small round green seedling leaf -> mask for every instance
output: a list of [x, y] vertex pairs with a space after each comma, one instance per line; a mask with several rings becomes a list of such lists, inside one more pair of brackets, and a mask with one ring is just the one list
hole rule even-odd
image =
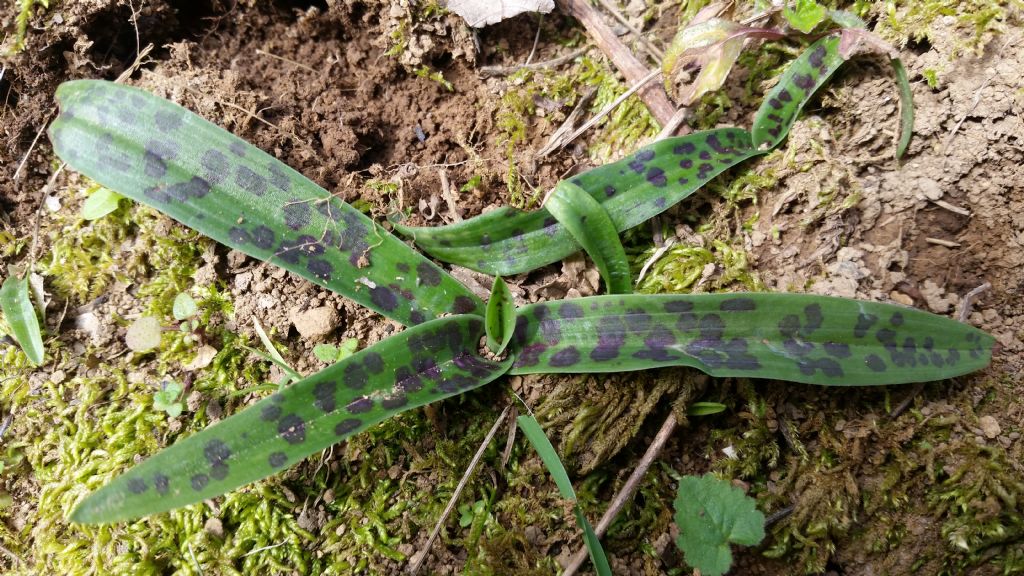
[[512, 359], [497, 363], [478, 356], [477, 347], [484, 330], [482, 317], [461, 314], [432, 321], [405, 330], [286, 388], [230, 417], [179, 441], [119, 476], [81, 501], [70, 515], [73, 522], [93, 524], [115, 522], [157, 513], [202, 501], [279, 472], [309, 456], [398, 413], [482, 386], [506, 372]]
[[314, 348], [313, 352], [315, 357], [326, 363], [332, 363], [336, 361], [338, 354], [338, 349], [336, 346], [329, 344], [317, 344]]
[[602, 205], [581, 188], [568, 181], [560, 181], [545, 203], [545, 207], [569, 232], [595, 263], [604, 281], [606, 289], [609, 293], [618, 294], [633, 292], [628, 261], [614, 224]]
[[118, 207], [119, 201], [124, 197], [119, 194], [105, 187], [100, 187], [88, 197], [83, 204], [81, 212], [82, 218], [86, 220], [93, 220], [101, 218], [115, 211]]
[[533, 304], [518, 309], [515, 335], [509, 347], [517, 357], [512, 374], [560, 372], [564, 373], [617, 372], [668, 366], [690, 366], [716, 377], [757, 377], [833, 386], [895, 384], [939, 380], [975, 371], [989, 365], [994, 338], [971, 326], [919, 310], [888, 304], [806, 294], [723, 293], [719, 294], [599, 296]]
[[174, 299], [172, 307], [172, 313], [174, 318], [179, 321], [183, 321], [189, 319], [197, 313], [198, 307], [191, 295], [186, 292], [181, 292]]
[[0, 287], [0, 307], [17, 343], [22, 349], [31, 363], [37, 366], [42, 364], [44, 356], [44, 349], [39, 322], [30, 295], [28, 278], [19, 279], [12, 269], [10, 275]]
[[812, 44], [786, 68], [775, 87], [769, 91], [756, 114], [752, 131], [753, 145], [760, 150], [768, 150], [774, 148], [785, 138], [799, 113], [813, 95], [844, 62], [838, 51], [840, 41], [839, 37], [833, 35], [822, 38]]
[[732, 564], [731, 544], [754, 546], [763, 541], [765, 517], [756, 507], [756, 502], [740, 489], [710, 474], [700, 477], [686, 476], [681, 479], [675, 502], [675, 520], [680, 532], [677, 542], [678, 547], [683, 551], [686, 563], [706, 576], [720, 576], [728, 571]]
[[515, 325], [515, 304], [511, 292], [501, 276], [495, 278], [486, 310], [485, 326], [486, 330], [487, 346], [490, 351], [495, 354], [500, 354], [504, 351], [512, 337]]
[[159, 346], [161, 339], [161, 334], [162, 328], [158, 319], [154, 317], [144, 316], [135, 320], [128, 328], [126, 332], [125, 341], [128, 348], [135, 352], [147, 352]]
[[272, 262], [312, 282], [336, 292], [407, 326], [448, 314], [484, 313], [483, 303], [470, 290], [359, 211], [268, 154], [176, 104], [139, 89], [102, 81], [83, 80], [62, 83], [56, 94], [61, 112], [48, 131], [56, 153], [70, 166], [104, 186], [150, 206], [221, 243], [259, 259]]
[[[619, 233], [646, 221], [689, 196], [718, 174], [750, 158], [765, 153], [753, 147], [749, 131], [735, 128], [722, 128], [661, 140], [643, 148], [619, 161], [599, 167], [570, 178], [570, 183], [583, 189], [603, 206]], [[441, 227], [409, 227], [395, 225], [397, 231], [412, 238], [419, 247], [436, 258], [489, 274], [506, 276], [528, 271], [559, 260], [579, 250], [580, 246], [566, 229], [544, 208], [529, 213], [504, 207], [458, 223]]]
[[181, 385], [175, 381], [167, 381], [162, 384], [162, 389], [153, 394], [153, 409], [164, 412], [171, 418], [176, 418], [182, 413], [183, 409], [182, 403], [178, 401], [183, 389]]

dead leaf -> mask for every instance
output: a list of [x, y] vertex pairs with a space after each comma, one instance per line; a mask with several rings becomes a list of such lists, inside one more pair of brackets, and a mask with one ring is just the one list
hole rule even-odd
[[554, 8], [554, 0], [449, 0], [447, 8], [462, 17], [469, 26], [477, 28], [496, 23], [524, 12], [531, 12], [550, 13]]

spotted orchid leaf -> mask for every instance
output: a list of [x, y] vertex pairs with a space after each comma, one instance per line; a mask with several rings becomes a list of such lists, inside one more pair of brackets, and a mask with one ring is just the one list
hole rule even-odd
[[487, 305], [485, 321], [485, 326], [488, 349], [494, 354], [500, 354], [504, 351], [512, 337], [516, 321], [515, 310], [515, 305], [512, 294], [504, 280], [500, 276], [495, 278]]
[[10, 274], [0, 287], [0, 307], [16, 341], [32, 364], [38, 366], [42, 364], [44, 356], [44, 347], [38, 319], [31, 299], [28, 278], [20, 279], [11, 268]]
[[[715, 176], [747, 159], [762, 153], [752, 147], [750, 135], [745, 129], [722, 128], [659, 141], [642, 148], [625, 159], [587, 171], [567, 180], [599, 201], [619, 232], [640, 224], [689, 196]], [[436, 258], [492, 275], [511, 275], [532, 270], [561, 259], [579, 250], [580, 246], [566, 229], [545, 208], [528, 213], [505, 207], [456, 224], [440, 227], [395, 227], [399, 232], [412, 238], [419, 247]]]
[[723, 294], [602, 296], [535, 304], [519, 308], [512, 348], [517, 356], [511, 374], [544, 373], [620, 372], [667, 366], [691, 366], [714, 376], [743, 376], [827, 385], [875, 385], [940, 380], [984, 368], [990, 362], [993, 338], [978, 329], [947, 318], [896, 305], [803, 294], [727, 293]]
[[578, 244], [583, 248], [595, 263], [604, 281], [606, 289], [609, 293], [618, 294], [633, 292], [628, 260], [614, 224], [600, 203], [578, 186], [567, 181], [560, 181], [548, 198], [544, 206], [570, 233]]
[[477, 316], [461, 315], [431, 321], [406, 330], [298, 382], [228, 418], [178, 442], [131, 469], [87, 497], [72, 511], [71, 520], [81, 523], [108, 523], [154, 514], [207, 499], [278, 472], [323, 449], [400, 412], [461, 393], [486, 384], [507, 371], [512, 359], [495, 363], [477, 355], [477, 344], [483, 333], [483, 319]]
[[73, 168], [110, 189], [150, 206], [222, 243], [261, 260], [269, 261], [402, 323], [412, 325], [452, 312], [483, 314], [483, 304], [469, 290], [357, 210], [266, 153], [178, 105], [135, 88], [102, 81], [83, 80], [63, 83], [56, 91], [61, 111], [48, 132], [57, 154]]
[[838, 51], [840, 39], [836, 36], [827, 36], [813, 43], [790, 64], [781, 76], [778, 82], [768, 93], [756, 114], [752, 131], [753, 146], [761, 150], [769, 150], [778, 145], [785, 137], [800, 111], [813, 95], [844, 62]]

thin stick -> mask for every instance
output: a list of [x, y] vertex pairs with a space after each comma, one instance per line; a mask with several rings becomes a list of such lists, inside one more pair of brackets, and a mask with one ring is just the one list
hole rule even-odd
[[58, 168], [50, 178], [47, 183], [41, 190], [34, 220], [32, 240], [29, 256], [29, 265], [26, 271], [26, 276], [33, 270], [37, 256], [38, 240], [41, 222], [42, 210], [45, 202], [44, 200], [46, 195], [52, 188], [57, 178], [63, 171], [67, 165], [63, 161]]
[[[621, 72], [628, 83], [635, 84], [649, 74], [647, 66], [640, 62], [604, 22], [600, 13], [586, 0], [558, 0], [557, 4], [563, 11], [581, 22], [595, 42]], [[660, 86], [651, 86], [641, 92], [640, 97], [648, 108], [659, 125], [665, 125], [675, 113], [676, 109]]]
[[533, 58], [535, 54], [538, 45], [543, 23], [543, 13], [538, 13], [538, 22], [537, 29], [531, 50], [524, 64], [525, 65], [529, 65]]
[[27, 162], [39, 139], [48, 126], [53, 113], [52, 109], [47, 116], [32, 142], [28, 150], [19, 164], [12, 178], [12, 180], [16, 181], [21, 171]]
[[510, 410], [511, 405], [507, 405], [499, 416], [486, 436], [464, 472], [452, 496], [423, 548], [414, 555], [408, 573], [415, 575], [423, 563], [446, 520], [454, 508], [462, 492], [476, 467], [494, 436]]
[[[654, 139], [655, 141], [670, 137], [676, 134], [683, 122], [689, 117], [691, 110], [689, 107], [680, 107], [662, 128], [658, 135]], [[682, 136], [691, 131], [688, 126], [686, 129], [682, 131]]]
[[318, 71], [311, 67], [291, 59], [276, 55], [258, 48], [254, 51], [257, 54], [270, 57], [284, 62], [292, 64], [308, 71], [312, 73], [316, 73]]
[[[672, 435], [678, 424], [674, 414], [669, 414], [659, 431], [636, 467], [627, 480], [620, 491], [616, 494], [608, 508], [595, 528], [595, 532], [598, 537], [603, 536], [617, 515], [633, 496], [638, 489], [647, 472], [653, 463], [657, 459], [668, 440]], [[585, 546], [579, 549], [563, 573], [563, 576], [574, 576], [587, 558], [587, 551]]]
[[485, 66], [477, 69], [478, 73], [483, 77], [502, 76], [507, 76], [524, 69], [539, 69], [559, 66], [565, 63], [572, 61], [586, 53], [592, 46], [584, 46], [568, 54], [545, 61], [524, 64], [510, 67], [494, 66]]
[[562, 147], [566, 146], [593, 126], [602, 118], [608, 114], [621, 104], [625, 100], [642, 88], [646, 84], [655, 78], [661, 75], [661, 71], [657, 70], [649, 73], [629, 89], [617, 98], [565, 139], [561, 144]]
[[645, 37], [642, 32], [631, 24], [620, 12], [617, 8], [607, 0], [599, 0], [600, 5], [616, 19], [621, 24], [628, 29], [655, 60], [659, 65], [664, 58], [664, 53]]
[[953, 241], [930, 237], [926, 237], [926, 242], [930, 244], [942, 246], [949, 248], [957, 248], [962, 245], [958, 243]]
[[949, 134], [944, 144], [941, 156], [946, 156], [953, 140], [956, 134], [969, 115], [975, 110], [980, 103], [983, 91], [991, 82], [997, 74], [993, 74], [987, 78], [980, 87], [976, 90], [973, 102], [969, 109], [965, 111]]

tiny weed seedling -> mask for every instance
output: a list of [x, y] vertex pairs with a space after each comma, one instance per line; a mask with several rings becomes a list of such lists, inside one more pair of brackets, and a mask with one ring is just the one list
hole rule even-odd
[[162, 384], [162, 388], [153, 395], [153, 409], [160, 411], [165, 412], [169, 418], [176, 418], [183, 412], [183, 406], [180, 400], [183, 390], [182, 385], [174, 381], [166, 381]]
[[[434, 257], [499, 276], [532, 270], [584, 249], [597, 264], [610, 295], [531, 304], [518, 309], [500, 277], [486, 305], [463, 285], [360, 212], [264, 152], [177, 105], [137, 89], [99, 81], [65, 82], [57, 91], [61, 112], [49, 131], [56, 151], [70, 166], [114, 191], [153, 207], [225, 245], [280, 266], [409, 327], [362, 351], [318, 352], [334, 364], [306, 378], [289, 369], [261, 328], [257, 330], [271, 358], [295, 381], [270, 396], [147, 459], [79, 502], [70, 519], [83, 523], [119, 522], [199, 502], [278, 472], [323, 449], [398, 413], [475, 389], [508, 374], [614, 372], [689, 365], [713, 376], [757, 377], [833, 386], [896, 384], [944, 379], [980, 369], [989, 363], [993, 338], [973, 327], [917, 310], [887, 304], [801, 294], [737, 293], [690, 295], [634, 295], [618, 233], [667, 210], [728, 168], [774, 149], [785, 137], [802, 107], [844, 60], [838, 34], [821, 37], [794, 61], [759, 109], [752, 129], [722, 128], [656, 142], [623, 159], [560, 182], [544, 208], [528, 213], [506, 208], [442, 228], [395, 227]], [[717, 552], [706, 560], [709, 573], [722, 565], [730, 542], [755, 542], [751, 508], [700, 483], [688, 488], [711, 495], [700, 504], [710, 511], [723, 507], [739, 518], [733, 525], [689, 526], [683, 550], [711, 547]], [[523, 417], [518, 423], [554, 474], [556, 458], [535, 422]], [[577, 511], [598, 567], [597, 540]], [[555, 476], [564, 497], [572, 499], [567, 477]], [[491, 355], [482, 355], [478, 345], [484, 335]], [[706, 414], [718, 408], [710, 405], [695, 408]], [[693, 563], [706, 562], [699, 550]]]

